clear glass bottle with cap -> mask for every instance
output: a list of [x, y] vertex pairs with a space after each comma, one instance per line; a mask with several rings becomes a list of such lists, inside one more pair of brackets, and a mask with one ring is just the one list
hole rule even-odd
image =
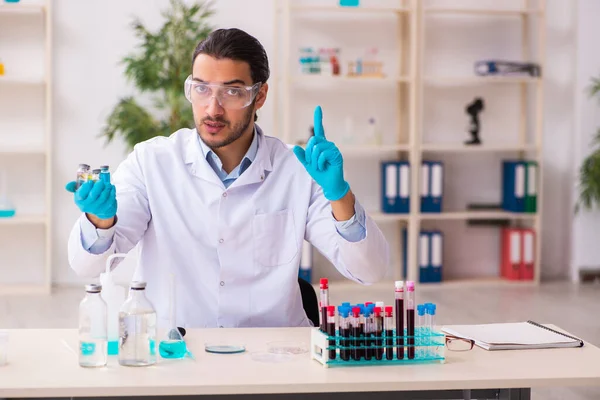
[[157, 359], [156, 343], [157, 319], [155, 310], [153, 306], [146, 296], [146, 282], [135, 281], [131, 283], [128, 297], [120, 310], [119, 317], [119, 364], [126, 366], [147, 366], [155, 364]]
[[107, 306], [101, 296], [102, 285], [97, 284], [86, 285], [86, 297], [81, 301], [79, 309], [79, 364], [83, 367], [102, 367], [107, 365]]
[[87, 164], [79, 164], [79, 167], [77, 171], [76, 184], [76, 189], [77, 189], [86, 182], [88, 181], [90, 172], [90, 166]]

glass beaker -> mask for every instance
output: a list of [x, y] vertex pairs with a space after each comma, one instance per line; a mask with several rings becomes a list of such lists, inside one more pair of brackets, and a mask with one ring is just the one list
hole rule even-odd
[[163, 359], [183, 359], [188, 353], [186, 342], [177, 327], [175, 315], [176, 313], [175, 295], [176, 297], [175, 284], [175, 279], [174, 274], [171, 273], [169, 277], [169, 324], [159, 344], [159, 353]]

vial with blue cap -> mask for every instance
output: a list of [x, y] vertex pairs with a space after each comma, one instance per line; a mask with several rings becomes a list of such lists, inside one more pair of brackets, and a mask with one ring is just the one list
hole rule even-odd
[[417, 358], [427, 357], [428, 342], [427, 337], [427, 332], [425, 322], [426, 304], [421, 304], [417, 306], [417, 323], [416, 332], [417, 338], [416, 342], [417, 350]]

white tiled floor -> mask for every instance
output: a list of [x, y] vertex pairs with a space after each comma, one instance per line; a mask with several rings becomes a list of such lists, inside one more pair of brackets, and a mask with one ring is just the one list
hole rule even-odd
[[[600, 347], [600, 285], [596, 284], [579, 286], [566, 283], [546, 283], [537, 288], [525, 287], [490, 286], [486, 287], [445, 287], [441, 288], [427, 287], [419, 288], [417, 294], [417, 303], [432, 302], [437, 304], [437, 324], [480, 323], [522, 321], [530, 319], [543, 323], [552, 323]], [[65, 288], [57, 288], [52, 296], [22, 296], [0, 297], [0, 328], [76, 328], [78, 304], [84, 293], [81, 289]], [[391, 305], [393, 298], [393, 288], [391, 284], [366, 287], [353, 284], [338, 284], [334, 282], [330, 285], [331, 301], [335, 305], [347, 301], [354, 303], [369, 301], [383, 301]], [[534, 390], [532, 397], [537, 400], [571, 399], [576, 400], [600, 399], [600, 381], [597, 388], [558, 388], [550, 390]]]

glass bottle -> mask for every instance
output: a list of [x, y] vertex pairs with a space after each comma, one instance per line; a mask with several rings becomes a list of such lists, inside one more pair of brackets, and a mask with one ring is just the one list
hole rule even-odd
[[79, 167], [77, 171], [76, 185], [76, 189], [77, 189], [86, 182], [88, 181], [88, 178], [90, 170], [90, 166], [86, 164], [79, 164]]
[[83, 367], [102, 367], [107, 365], [107, 306], [101, 296], [101, 292], [102, 286], [97, 284], [90, 284], [85, 287], [87, 292], [85, 298], [81, 301], [79, 309], [79, 365]]
[[128, 297], [120, 310], [119, 317], [119, 364], [126, 366], [147, 366], [155, 364], [157, 360], [156, 349], [156, 329], [157, 319], [155, 310], [151, 302], [147, 299], [145, 290], [146, 286], [146, 282], [137, 282], [135, 281], [131, 283]]

